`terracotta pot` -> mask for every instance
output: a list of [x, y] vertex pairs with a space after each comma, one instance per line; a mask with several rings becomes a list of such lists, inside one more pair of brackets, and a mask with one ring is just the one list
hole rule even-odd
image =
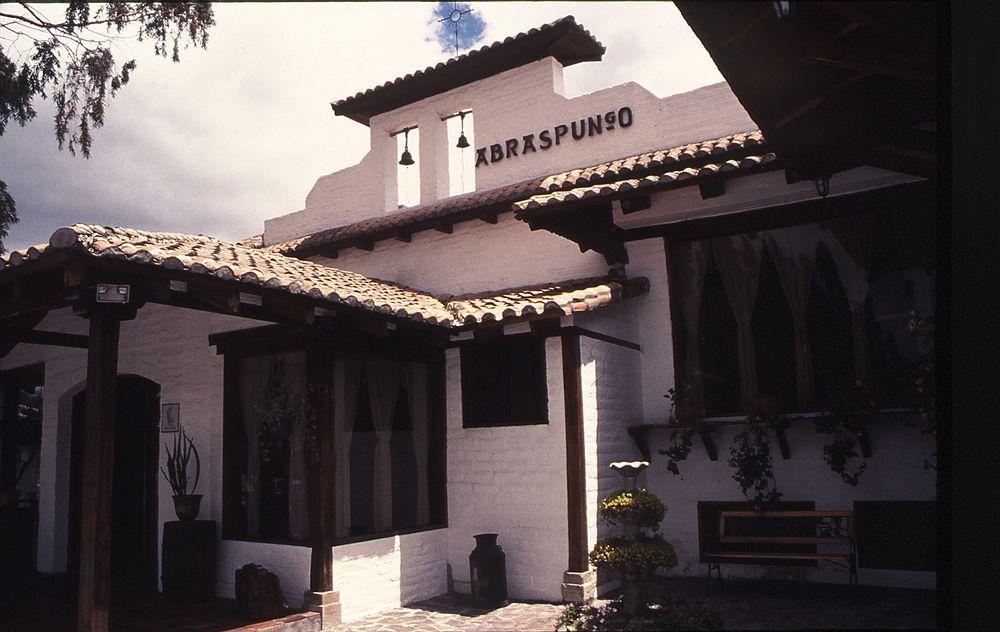
[[175, 506], [175, 511], [179, 520], [186, 521], [192, 521], [196, 519], [200, 509], [200, 502], [203, 495], [198, 494], [194, 495], [174, 495], [173, 498]]

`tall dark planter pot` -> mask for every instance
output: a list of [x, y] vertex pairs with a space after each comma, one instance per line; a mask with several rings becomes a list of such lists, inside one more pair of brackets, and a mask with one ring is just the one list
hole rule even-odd
[[504, 606], [508, 604], [508, 598], [505, 555], [502, 549], [497, 543], [498, 534], [479, 534], [474, 536], [476, 540], [476, 547], [469, 556], [472, 600], [474, 605], [481, 606]]

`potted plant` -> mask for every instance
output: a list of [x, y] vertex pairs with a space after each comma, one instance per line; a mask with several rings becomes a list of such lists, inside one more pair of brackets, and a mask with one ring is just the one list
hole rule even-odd
[[[192, 493], [196, 490], [200, 475], [200, 458], [192, 440], [186, 434], [182, 427], [175, 436], [173, 450], [165, 444], [167, 459], [166, 467], [161, 467], [161, 471], [172, 488], [176, 515], [181, 521], [191, 521], [195, 520], [199, 512], [202, 495]], [[194, 478], [189, 490], [188, 468], [192, 455], [194, 459]]]

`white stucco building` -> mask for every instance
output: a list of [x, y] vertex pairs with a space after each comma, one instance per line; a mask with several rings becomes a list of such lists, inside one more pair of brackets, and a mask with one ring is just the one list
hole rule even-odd
[[[836, 174], [826, 197], [810, 181], [789, 183], [780, 161], [725, 82], [662, 98], [631, 82], [575, 97], [564, 94], [563, 67], [601, 59], [604, 47], [570, 17], [332, 104], [335, 111], [371, 128], [371, 151], [355, 166], [318, 177], [302, 208], [267, 220], [260, 235], [234, 245], [209, 238], [78, 225], [57, 231], [48, 244], [3, 258], [0, 285], [59, 264], [52, 303], [4, 315], [26, 319], [48, 338], [24, 336], [3, 355], [5, 424], [28, 397], [39, 404], [37, 456], [17, 489], [38, 504], [29, 566], [45, 574], [78, 569], [82, 442], [89, 323], [74, 312], [69, 290], [100, 282], [129, 284], [142, 307], [121, 325], [118, 358], [119, 408], [149, 426], [116, 447], [115, 468], [135, 473], [133, 503], [114, 497], [111, 512], [112, 589], [121, 556], [130, 556], [129, 580], [158, 586], [163, 525], [175, 519], [170, 487], [158, 472], [173, 436], [163, 425], [161, 405], [179, 404], [180, 422], [200, 452], [201, 519], [217, 523], [216, 595], [233, 597], [236, 569], [257, 562], [277, 575], [290, 605], [302, 604], [316, 547], [332, 548], [331, 576], [344, 621], [453, 590], [470, 592], [469, 560], [476, 533], [496, 533], [506, 554], [510, 597], [560, 601], [573, 583], [589, 584], [585, 554], [606, 532], [597, 515], [598, 500], [619, 485], [609, 462], [649, 458], [644, 484], [669, 506], [662, 530], [681, 560], [671, 573], [700, 575], [719, 503], [746, 503], [727, 460], [733, 437], [760, 396], [776, 396], [789, 424], [771, 435], [774, 481], [783, 501], [856, 512], [861, 584], [934, 588], [933, 562], [869, 549], [882, 528], [898, 529], [904, 551], [934, 550], [932, 526], [911, 519], [934, 514], [933, 438], [913, 427], [909, 389], [923, 348], [905, 333], [911, 310], [933, 319], [932, 187], [917, 177], [865, 166]], [[817, 432], [812, 421], [857, 380], [878, 409], [846, 470], [867, 464], [856, 485], [848, 485], [823, 459], [830, 436]], [[672, 407], [665, 394], [675, 387], [698, 412], [692, 450], [675, 475], [666, 469]], [[323, 484], [311, 478], [309, 417], [328, 428], [331, 449], [322, 453]], [[847, 582], [847, 571], [821, 562], [782, 571], [813, 581]], [[322, 539], [317, 545], [312, 484], [333, 490]], [[766, 565], [723, 563], [723, 574], [750, 577], [777, 573]], [[146, 528], [146, 536], [114, 528], [115, 520]], [[399, 165], [403, 138], [416, 162]], [[467, 149], [455, 148], [459, 131], [472, 140]], [[310, 394], [322, 384], [326, 405]]]

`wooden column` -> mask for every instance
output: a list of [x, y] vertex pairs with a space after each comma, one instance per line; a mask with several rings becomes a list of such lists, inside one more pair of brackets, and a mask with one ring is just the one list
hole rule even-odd
[[332, 549], [335, 530], [334, 490], [335, 452], [333, 429], [335, 407], [333, 357], [331, 350], [320, 347], [307, 351], [307, 387], [309, 394], [309, 430], [306, 437], [308, 474], [307, 479], [307, 499], [309, 515], [309, 532], [312, 543], [310, 573], [310, 590], [314, 592], [332, 591]]
[[563, 376], [566, 422], [566, 440], [568, 540], [569, 544], [568, 572], [586, 572], [589, 568], [588, 555], [584, 423], [583, 415], [580, 340], [578, 333], [562, 333], [561, 338], [562, 346]]
[[111, 496], [112, 492], [114, 452], [114, 430], [116, 411], [116, 387], [120, 323], [120, 315], [98, 311], [89, 315], [90, 323], [89, 329], [84, 444], [80, 530], [80, 559], [78, 605], [78, 631], [83, 632], [105, 632], [108, 628], [108, 612], [110, 573]]

